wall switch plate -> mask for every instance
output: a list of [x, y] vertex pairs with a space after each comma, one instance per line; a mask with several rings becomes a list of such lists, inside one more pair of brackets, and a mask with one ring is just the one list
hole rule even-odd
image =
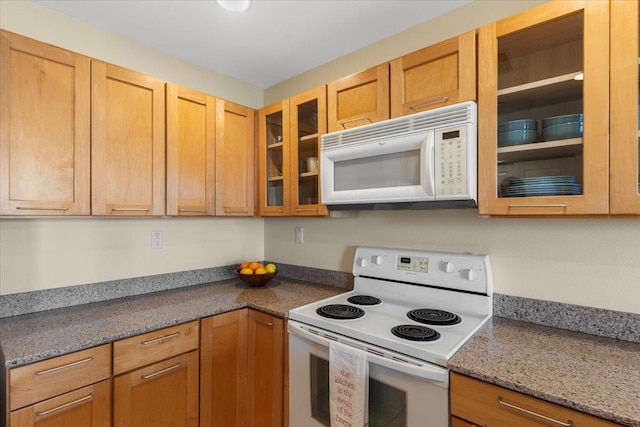
[[303, 228], [301, 227], [295, 227], [295, 242], [301, 244], [303, 243]]
[[151, 248], [154, 249], [159, 249], [163, 248], [163, 231], [152, 231], [151, 236]]

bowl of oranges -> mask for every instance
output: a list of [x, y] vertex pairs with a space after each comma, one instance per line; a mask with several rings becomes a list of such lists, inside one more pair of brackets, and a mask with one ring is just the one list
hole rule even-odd
[[240, 264], [240, 268], [235, 271], [236, 276], [244, 283], [250, 287], [259, 287], [265, 285], [277, 275], [277, 267], [272, 263], [263, 264], [255, 261], [250, 262], [244, 262]]

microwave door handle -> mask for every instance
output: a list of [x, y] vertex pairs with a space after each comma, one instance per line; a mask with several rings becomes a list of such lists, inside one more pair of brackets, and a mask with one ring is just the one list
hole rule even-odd
[[431, 365], [426, 362], [422, 364], [413, 363], [407, 360], [403, 360], [402, 356], [392, 358], [379, 355], [369, 351], [365, 348], [354, 345], [349, 341], [324, 331], [317, 331], [323, 336], [310, 332], [306, 329], [312, 329], [289, 320], [288, 323], [288, 332], [316, 343], [328, 348], [331, 341], [336, 341], [349, 346], [360, 349], [367, 352], [367, 361], [400, 372], [429, 381], [443, 388], [448, 388], [448, 371], [444, 368]]
[[421, 183], [428, 196], [435, 197], [435, 141], [435, 131], [430, 131], [425, 136], [420, 148], [421, 152], [421, 162], [425, 162], [421, 166]]

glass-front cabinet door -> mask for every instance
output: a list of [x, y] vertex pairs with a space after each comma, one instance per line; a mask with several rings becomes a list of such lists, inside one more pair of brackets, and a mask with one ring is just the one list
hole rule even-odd
[[609, 173], [609, 64], [607, 60], [609, 51], [609, 2], [594, 1], [553, 1], [481, 28], [479, 34], [478, 100], [479, 108], [479, 213], [486, 215], [562, 215], [607, 214], [609, 209], [608, 191]]
[[611, 158], [610, 196], [611, 200], [610, 214], [633, 215], [640, 215], [640, 167], [639, 163], [640, 139], [640, 125], [638, 121], [640, 116], [639, 95], [640, 56], [639, 49], [639, 20], [639, 3], [635, 1], [611, 1], [611, 52], [610, 56], [611, 78], [611, 128], [610, 132]]
[[258, 170], [259, 176], [258, 180], [260, 185], [259, 194], [260, 207], [259, 212], [260, 216], [289, 216], [290, 184], [290, 175], [289, 152], [290, 145], [289, 136], [289, 101], [285, 100], [271, 105], [260, 110], [259, 119], [259, 165]]
[[298, 95], [290, 99], [291, 129], [290, 139], [291, 143], [291, 181], [292, 185], [291, 194], [291, 215], [308, 216], [328, 215], [327, 207], [321, 204], [320, 193], [320, 136], [326, 132], [326, 86], [321, 86]]

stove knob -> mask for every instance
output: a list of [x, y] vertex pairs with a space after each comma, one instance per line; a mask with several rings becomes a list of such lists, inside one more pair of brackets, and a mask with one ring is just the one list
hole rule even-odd
[[468, 280], [471, 281], [477, 280], [478, 274], [475, 270], [471, 269], [466, 269], [464, 270], [463, 271], [463, 277]]
[[368, 262], [367, 259], [363, 258], [359, 258], [357, 262], [360, 267], [364, 268], [368, 266]]
[[373, 255], [371, 259], [372, 263], [376, 264], [377, 265], [382, 265], [384, 261], [383, 257], [379, 255]]
[[442, 270], [446, 272], [447, 273], [451, 273], [455, 271], [455, 266], [452, 262], [448, 261], [443, 261], [442, 264]]

